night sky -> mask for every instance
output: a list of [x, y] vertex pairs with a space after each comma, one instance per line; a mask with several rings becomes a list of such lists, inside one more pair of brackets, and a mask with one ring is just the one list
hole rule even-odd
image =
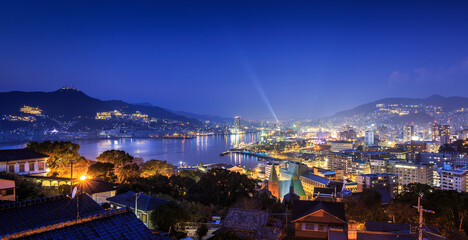
[[53, 91], [66, 84], [72, 85], [93, 97], [105, 100], [118, 99], [133, 103], [147, 102], [170, 109], [225, 116], [241, 115], [247, 118], [271, 118], [266, 98], [280, 119], [326, 116], [342, 110], [385, 97], [427, 97], [436, 93], [445, 96], [468, 96], [468, 2], [458, 1], [314, 1], [147, 1], [11, 1], [0, 2], [0, 91]]

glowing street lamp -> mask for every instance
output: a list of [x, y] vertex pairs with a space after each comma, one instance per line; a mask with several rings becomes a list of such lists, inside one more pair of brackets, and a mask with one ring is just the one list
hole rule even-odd
[[84, 181], [88, 178], [84, 175], [82, 175], [81, 177], [80, 175], [80, 180], [83, 181]]

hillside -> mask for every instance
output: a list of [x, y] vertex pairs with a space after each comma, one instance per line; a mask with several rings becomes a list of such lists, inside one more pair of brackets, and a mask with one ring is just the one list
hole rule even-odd
[[104, 101], [91, 97], [80, 91], [75, 89], [61, 89], [51, 92], [23, 92], [17, 91], [0, 93], [0, 113], [3, 115], [18, 115], [21, 107], [25, 106], [38, 107], [42, 110], [42, 114], [51, 117], [59, 117], [65, 120], [70, 120], [75, 118], [94, 119], [97, 112], [104, 112], [117, 110], [126, 113], [134, 113], [138, 111], [151, 117], [158, 118], [163, 118], [198, 124], [199, 120], [191, 119], [156, 106], [146, 106], [131, 104], [118, 100]]
[[386, 98], [369, 103], [361, 105], [352, 109], [343, 111], [337, 113], [332, 117], [351, 117], [355, 115], [363, 114], [367, 114], [372, 112], [378, 110], [377, 104], [382, 104], [389, 105], [393, 104], [404, 105], [410, 105], [433, 106], [437, 106], [441, 107], [443, 111], [453, 111], [457, 109], [464, 108], [468, 108], [468, 98], [462, 97], [445, 97], [438, 95], [434, 95], [427, 98], [422, 99], [414, 98]]

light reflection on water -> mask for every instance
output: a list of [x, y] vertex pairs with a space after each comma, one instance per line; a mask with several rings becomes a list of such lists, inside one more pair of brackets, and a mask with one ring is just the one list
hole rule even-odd
[[[131, 138], [92, 140], [85, 140], [71, 141], [80, 145], [79, 153], [89, 159], [94, 159], [101, 153], [107, 150], [116, 149], [123, 150], [135, 157], [139, 157], [148, 160], [152, 159], [165, 160], [175, 165], [179, 165], [181, 161], [188, 165], [195, 165], [201, 163], [226, 163], [235, 165], [239, 164], [248, 168], [254, 168], [258, 162], [256, 157], [233, 154], [222, 157], [219, 154], [229, 149], [242, 142], [247, 143], [260, 141], [260, 134], [239, 134], [241, 135], [207, 136], [201, 136], [191, 139], [153, 139]], [[0, 144], [0, 149], [23, 148], [26, 144]]]

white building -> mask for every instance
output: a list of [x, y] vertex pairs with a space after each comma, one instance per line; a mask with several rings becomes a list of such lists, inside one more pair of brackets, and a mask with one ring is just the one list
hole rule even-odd
[[25, 149], [10, 149], [8, 150], [0, 150], [0, 171], [15, 173], [22, 175], [32, 175], [30, 174], [39, 175], [45, 175], [47, 172], [47, 165], [46, 163], [49, 156], [29, 150]]
[[463, 168], [465, 169], [449, 170], [442, 170], [440, 184], [441, 189], [444, 190], [455, 190], [459, 192], [466, 192], [467, 190], [467, 184], [468, 184], [467, 180], [468, 168]]
[[374, 131], [370, 130], [372, 131], [366, 131], [365, 133], [365, 137], [364, 142], [366, 146], [370, 146], [374, 145]]

